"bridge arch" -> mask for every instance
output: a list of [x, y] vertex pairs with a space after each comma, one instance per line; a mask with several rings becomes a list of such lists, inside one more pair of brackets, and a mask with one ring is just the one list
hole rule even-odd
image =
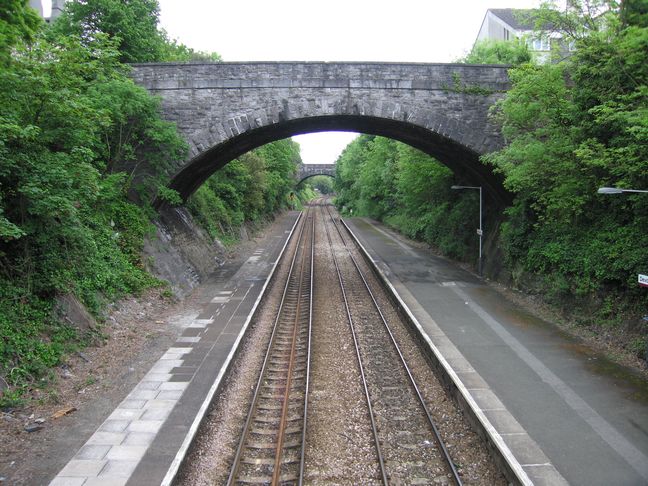
[[294, 135], [326, 131], [349, 131], [384, 136], [404, 142], [437, 158], [467, 182], [483, 185], [493, 200], [504, 205], [511, 197], [502, 186], [500, 177], [479, 162], [479, 156], [502, 146], [499, 130], [488, 121], [488, 110], [502, 95], [509, 83], [505, 67], [443, 64], [329, 63], [217, 63], [213, 64], [147, 64], [134, 66], [133, 79], [162, 98], [163, 116], [175, 123], [190, 145], [190, 157], [179, 164], [170, 184], [185, 198], [192, 194], [210, 175], [230, 161], [261, 145]]
[[327, 176], [335, 179], [335, 163], [325, 164], [305, 164], [301, 163], [299, 167], [296, 175], [296, 179], [299, 184], [310, 178], [318, 176]]

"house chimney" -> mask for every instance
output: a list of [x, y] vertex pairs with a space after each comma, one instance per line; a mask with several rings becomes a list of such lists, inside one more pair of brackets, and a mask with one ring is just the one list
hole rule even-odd
[[52, 0], [52, 7], [51, 11], [50, 22], [54, 21], [58, 16], [60, 16], [64, 8], [65, 2], [65, 0]]

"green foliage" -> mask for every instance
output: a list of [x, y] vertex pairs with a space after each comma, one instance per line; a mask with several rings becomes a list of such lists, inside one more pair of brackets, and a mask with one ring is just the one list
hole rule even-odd
[[[641, 312], [648, 300], [645, 290], [637, 287], [636, 274], [648, 271], [648, 244], [645, 235], [648, 230], [648, 198], [638, 195], [603, 196], [596, 193], [598, 186], [613, 186], [648, 189], [648, 66], [644, 60], [648, 48], [648, 28], [619, 23], [617, 7], [607, 2], [591, 2], [564, 14], [553, 12], [551, 18], [555, 25], [571, 26], [568, 33], [578, 39], [576, 52], [568, 61], [559, 65], [517, 67], [510, 72], [513, 87], [495, 111], [508, 144], [503, 150], [485, 157], [485, 161], [505, 176], [504, 185], [517, 194], [513, 208], [508, 209], [501, 237], [507, 260], [511, 268], [538, 275], [549, 298], [566, 306], [578, 300], [607, 319], [610, 301], [626, 313]], [[604, 29], [587, 8], [606, 11]]]
[[472, 260], [477, 253], [475, 232], [479, 219], [479, 202], [476, 192], [453, 191], [449, 188], [456, 182], [451, 171], [439, 162], [417, 150], [402, 144], [397, 144], [399, 159], [397, 182], [399, 204], [401, 208], [398, 212], [401, 220], [401, 230], [411, 238], [422, 240], [438, 248], [446, 255], [463, 260]]
[[518, 65], [528, 63], [532, 60], [531, 54], [526, 43], [522, 40], [501, 41], [497, 40], [488, 39], [476, 42], [468, 55], [459, 61], [460, 62], [471, 64], [503, 64]]
[[120, 55], [120, 61], [125, 63], [171, 61], [194, 61], [198, 60], [221, 61], [219, 54], [196, 51], [170, 38], [163, 30], [158, 29], [159, 19], [159, 4], [157, 0], [68, 0], [62, 14], [56, 21], [52, 29], [53, 35], [78, 36], [87, 44], [94, 42], [99, 35], [105, 35], [117, 45]]
[[157, 189], [157, 199], [172, 206], [180, 205], [183, 201], [181, 195], [176, 191], [160, 184]]
[[627, 26], [648, 27], [648, 3], [644, 0], [626, 0], [621, 2], [620, 15], [620, 19], [623, 26]]
[[126, 75], [114, 43], [99, 34], [91, 43], [83, 43], [73, 37], [57, 37], [49, 42], [39, 36], [28, 46], [14, 45], [11, 64], [0, 71], [0, 104], [4, 108], [0, 117], [0, 292], [3, 297], [0, 309], [0, 373], [13, 388], [7, 394], [14, 399], [49, 367], [57, 364], [64, 352], [77, 340], [77, 336], [52, 316], [52, 301], [60, 293], [75, 293], [93, 313], [99, 314], [105, 301], [158, 284], [143, 268], [140, 255], [144, 239], [151, 229], [146, 207], [133, 204], [126, 196], [136, 188], [143, 190], [147, 200], [166, 179], [168, 171], [175, 160], [184, 157], [185, 145], [171, 125], [161, 120], [158, 113], [159, 102], [133, 83]]
[[592, 181], [585, 179], [577, 161], [569, 156], [573, 151], [571, 140], [577, 130], [573, 123], [574, 107], [564, 78], [564, 67], [560, 65], [525, 66], [511, 70], [510, 75], [514, 87], [498, 108], [497, 117], [506, 119], [502, 131], [508, 143], [506, 150], [488, 156], [483, 159], [494, 165], [497, 170], [506, 174], [505, 187], [513, 192], [522, 194], [540, 217], [569, 222], [583, 211], [591, 192]]
[[376, 218], [385, 222], [411, 238], [421, 240], [435, 246], [449, 256], [465, 260], [472, 260], [477, 253], [476, 248], [477, 241], [474, 231], [478, 221], [479, 203], [475, 193], [450, 190], [455, 181], [451, 171], [433, 158], [407, 145], [386, 138], [361, 135], [348, 146], [337, 161], [335, 185], [337, 194], [336, 203], [345, 213]]
[[129, 78], [123, 77], [101, 83], [93, 83], [89, 94], [102, 118], [100, 129], [101, 144], [95, 150], [99, 157], [101, 171], [107, 173], [123, 172], [128, 173], [129, 190], [136, 191], [142, 201], [151, 201], [155, 195], [170, 202], [180, 200], [164, 187], [173, 171], [175, 161], [184, 159], [188, 146], [178, 135], [174, 125], [161, 119], [159, 115], [160, 107], [159, 99], [153, 97], [144, 89], [135, 85]]
[[63, 13], [56, 21], [53, 27], [54, 33], [68, 36], [72, 35], [80, 37], [87, 45], [94, 42], [98, 35], [104, 34], [115, 41], [120, 51], [120, 61], [125, 62], [148, 62], [159, 61], [163, 59], [165, 39], [157, 27], [159, 20], [159, 6], [157, 0], [73, 0], [66, 3]]
[[29, 0], [2, 0], [0, 11], [0, 66], [6, 66], [10, 60], [12, 48], [22, 41], [27, 41], [31, 40], [42, 24], [42, 22], [36, 11], [29, 7]]
[[[59, 363], [64, 353], [81, 342], [82, 337], [58, 321], [52, 310], [55, 296], [73, 292], [94, 314], [100, 316], [105, 302], [161, 283], [146, 272], [140, 257], [145, 236], [152, 230], [149, 202], [155, 197], [173, 204], [181, 202], [178, 193], [165, 187], [176, 162], [185, 158], [187, 147], [172, 125], [159, 118], [160, 102], [130, 80], [125, 62], [172, 60], [220, 60], [217, 54], [197, 52], [176, 42], [157, 29], [159, 8], [156, 0], [78, 0], [68, 2], [64, 13], [52, 28], [39, 32], [43, 23], [24, 0], [7, 0], [0, 12], [0, 210], [0, 374], [11, 386], [0, 398], [2, 404], [19, 401], [23, 391], [47, 378], [47, 369]], [[264, 211], [265, 199], [254, 192], [265, 184], [258, 161], [249, 161], [249, 173], [237, 180], [239, 193], [234, 199], [234, 219], [242, 220], [246, 210], [254, 215]]]
[[267, 144], [255, 150], [255, 153], [265, 161], [265, 169], [267, 173], [266, 188], [264, 195], [265, 208], [270, 213], [275, 212], [279, 207], [284, 207], [286, 194], [294, 188], [294, 177], [299, 163], [301, 163], [301, 158], [299, 152], [299, 145], [291, 139], [285, 139], [274, 143]]
[[56, 364], [63, 350], [59, 339], [55, 338], [60, 331], [60, 327], [50, 330], [51, 340], [44, 341], [39, 339], [45, 330], [44, 326], [51, 312], [51, 303], [32, 296], [27, 297], [17, 288], [5, 281], [0, 281], [0, 290], [4, 298], [0, 301], [0, 332], [3, 338], [0, 342], [0, 358], [5, 368], [5, 375], [10, 383], [20, 383], [43, 374], [44, 370], [48, 367]]
[[312, 177], [306, 180], [304, 184], [311, 186], [314, 190], [315, 188], [323, 195], [332, 194], [334, 190], [333, 187], [333, 179], [328, 176], [323, 176], [321, 175]]
[[359, 172], [358, 182], [361, 188], [358, 209], [362, 214], [366, 214], [377, 219], [381, 219], [392, 211], [396, 206], [396, 190], [397, 146], [391, 140], [381, 137], [375, 137], [365, 152], [365, 158]]
[[568, 0], [568, 9], [558, 9], [553, 2], [544, 2], [538, 9], [530, 10], [525, 19], [529, 24], [534, 25], [534, 30], [545, 35], [556, 32], [567, 42], [580, 40], [589, 37], [592, 33], [610, 29], [618, 20], [619, 1], [614, 0]]
[[307, 185], [306, 186], [298, 191], [298, 194], [299, 200], [302, 204], [310, 201], [319, 196], [318, 195], [314, 190], [313, 190], [311, 186]]
[[165, 39], [164, 47], [162, 57], [163, 60], [169, 62], [186, 62], [193, 61], [216, 62], [222, 61], [221, 57], [218, 53], [212, 52], [197, 51], [173, 39], [169, 39], [165, 32], [162, 30], [162, 34]]
[[289, 138], [265, 145], [234, 160], [215, 172], [187, 201], [187, 206], [197, 221], [208, 233], [211, 237], [220, 239], [227, 244], [237, 241], [240, 227], [245, 223], [256, 223], [289, 206], [288, 194], [293, 190], [295, 182], [294, 176], [300, 159], [298, 145]]
[[344, 212], [350, 211], [357, 207], [360, 197], [360, 193], [362, 188], [357, 179], [366, 156], [365, 153], [374, 137], [365, 135], [359, 137], [347, 146], [343, 151], [336, 163], [336, 176], [334, 185], [337, 195], [336, 201], [338, 206]]

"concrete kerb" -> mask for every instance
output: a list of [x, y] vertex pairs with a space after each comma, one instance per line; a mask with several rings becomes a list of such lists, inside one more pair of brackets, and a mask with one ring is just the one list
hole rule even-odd
[[388, 294], [402, 315], [413, 327], [417, 336], [427, 347], [427, 356], [452, 396], [469, 418], [476, 430], [486, 441], [492, 454], [508, 481], [518, 485], [533, 486], [533, 483], [521, 465], [496, 429], [478, 405], [455, 371], [438, 349], [382, 270], [377, 265], [366, 249], [344, 221], [340, 217], [340, 220], [360, 250], [363, 257], [370, 267], [388, 290]]
[[237, 337], [227, 358], [204, 400], [183, 442], [162, 481], [160, 486], [171, 486], [176, 477], [181, 466], [192, 444], [203, 421], [216, 394], [220, 389], [223, 382], [223, 378], [230, 368], [231, 364], [238, 353], [241, 343], [248, 329], [251, 322], [255, 318], [261, 302], [265, 296], [267, 289], [274, 278], [276, 269], [294, 233], [295, 229], [300, 221], [303, 213], [300, 213], [292, 227], [288, 236], [277, 258], [273, 263], [273, 267], [260, 292], [248, 316]]

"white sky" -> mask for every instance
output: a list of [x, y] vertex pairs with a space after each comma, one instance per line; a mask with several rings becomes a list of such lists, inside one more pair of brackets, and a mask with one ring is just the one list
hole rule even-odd
[[[329, 0], [318, 2], [299, 0], [231, 0], [227, 1], [201, 0], [159, 0], [161, 8], [161, 25], [172, 37], [197, 50], [218, 52], [225, 61], [374, 61], [397, 62], [453, 62], [467, 53], [471, 48], [488, 8], [525, 8], [538, 6], [538, 0], [399, 0], [395, 1], [359, 0]], [[355, 134], [335, 132], [326, 132], [293, 137], [301, 145], [302, 159], [307, 163], [333, 163]]]

